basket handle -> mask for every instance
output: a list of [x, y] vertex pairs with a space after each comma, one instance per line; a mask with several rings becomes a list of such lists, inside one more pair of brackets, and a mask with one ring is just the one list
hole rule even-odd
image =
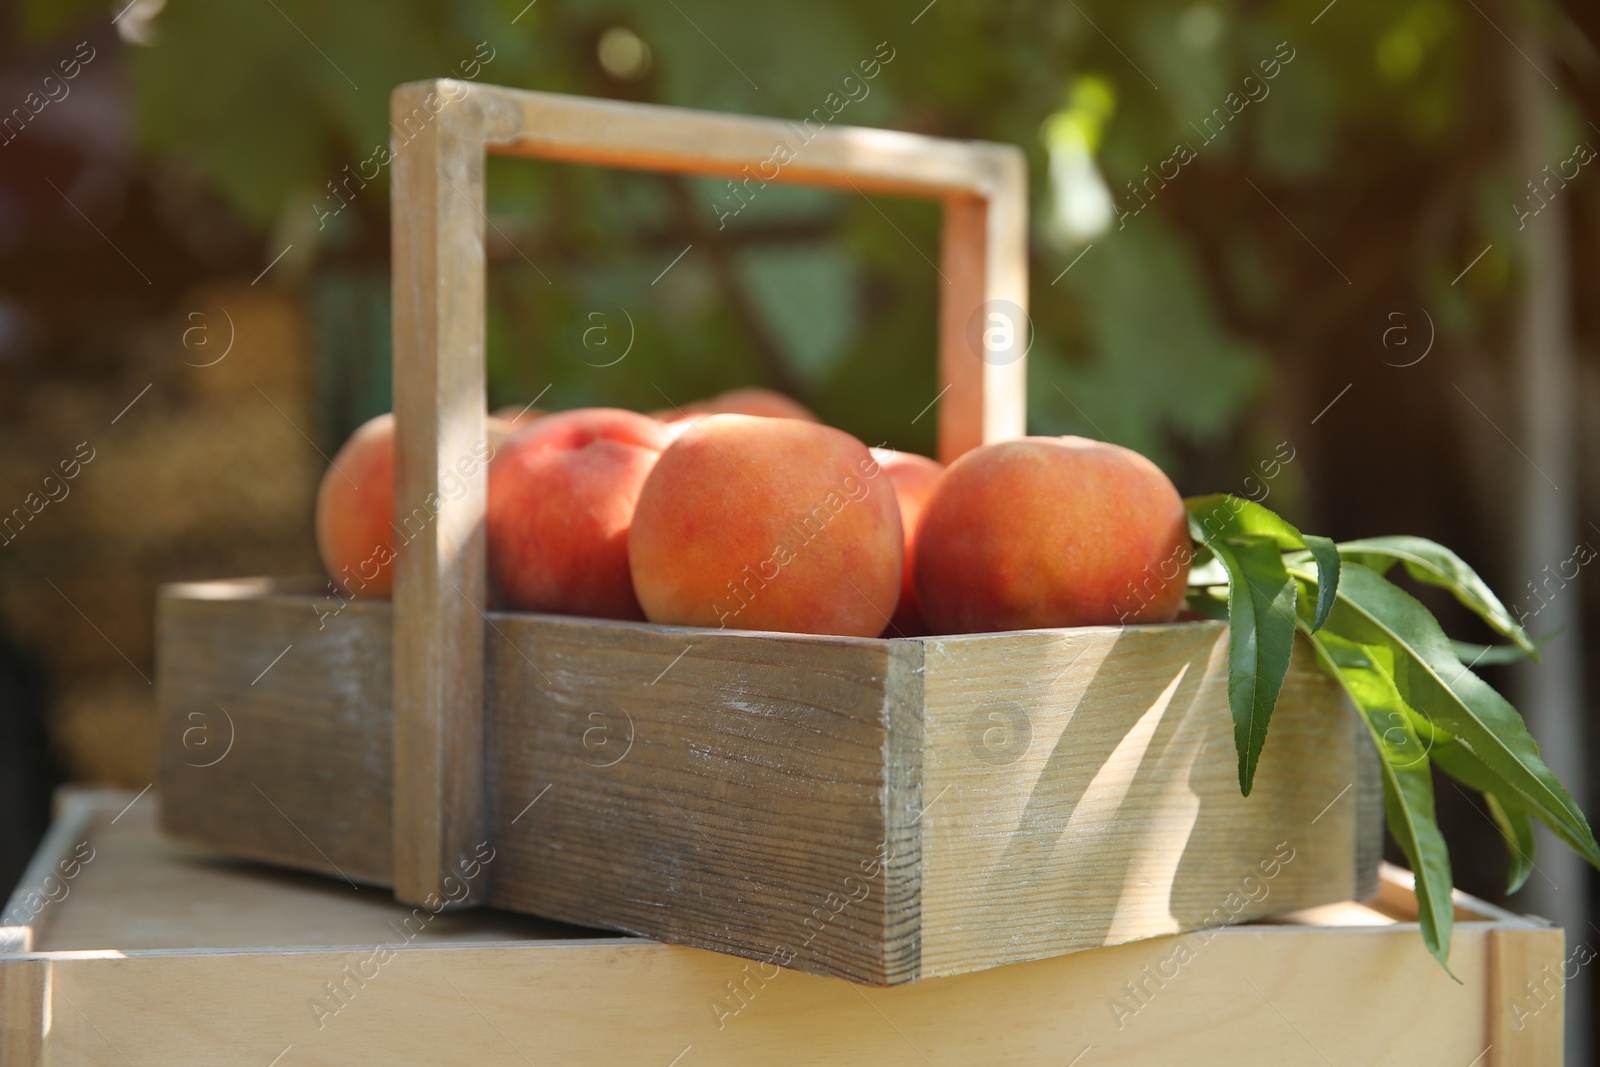
[[396, 423], [396, 521], [413, 518], [415, 502], [431, 501], [433, 516], [399, 554], [394, 585], [393, 880], [396, 897], [414, 903], [476, 904], [487, 892], [487, 869], [469, 865], [476, 846], [486, 838], [484, 724], [485, 472], [479, 459], [486, 431], [484, 161], [487, 152], [635, 169], [717, 175], [746, 181], [810, 184], [939, 199], [945, 204], [939, 273], [939, 455], [947, 463], [979, 444], [1023, 434], [1027, 335], [1026, 167], [1015, 146], [945, 140], [891, 131], [782, 121], [436, 80], [400, 85], [391, 95], [392, 173], [393, 388]]

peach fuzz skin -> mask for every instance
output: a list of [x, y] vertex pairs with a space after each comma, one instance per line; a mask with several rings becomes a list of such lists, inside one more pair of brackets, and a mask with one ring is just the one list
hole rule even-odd
[[767, 417], [788, 418], [816, 422], [816, 416], [805, 407], [784, 394], [758, 387], [749, 387], [730, 390], [707, 399], [690, 402], [679, 408], [661, 409], [651, 414], [664, 422], [676, 423], [711, 414], [738, 414]]
[[319, 555], [329, 576], [347, 591], [361, 596], [388, 597], [392, 591], [394, 550], [391, 524], [394, 514], [394, 419], [388, 412], [369, 420], [357, 429], [335, 455], [319, 486], [315, 510], [315, 529]]
[[1190, 556], [1186, 514], [1182, 500], [1168, 478], [1145, 457], [1117, 446], [1076, 437], [1032, 437], [988, 445], [966, 454], [949, 467], [926, 505], [917, 533], [914, 574], [923, 615], [933, 633], [973, 633], [1024, 629], [1173, 621], [1183, 604]]
[[[315, 508], [315, 531], [320, 559], [331, 578], [352, 594], [379, 598], [391, 596], [394, 560], [405, 539], [395, 535], [394, 515], [395, 425], [392, 413], [384, 413], [359, 426], [334, 457], [320, 483]], [[512, 435], [512, 424], [492, 415], [486, 418], [486, 444], [460, 460], [464, 469], [491, 460], [496, 449]], [[429, 509], [423, 504], [409, 514], [407, 529], [416, 529], [416, 516], [428, 514]]]
[[898, 600], [903, 564], [903, 537], [893, 488], [864, 444], [838, 429], [800, 420], [721, 414], [698, 419], [665, 450], [640, 495], [628, 551], [635, 589], [648, 618], [653, 622], [707, 627], [871, 637], [883, 633]]
[[904, 537], [905, 558], [900, 598], [885, 636], [918, 636], [927, 634], [928, 630], [921, 613], [913, 576], [915, 535], [923, 508], [945, 468], [942, 464], [922, 455], [883, 448], [872, 448], [871, 454], [891, 480], [899, 506]]
[[636, 500], [668, 439], [660, 423], [646, 416], [617, 409], [580, 409], [543, 417], [505, 443], [490, 468], [486, 530], [490, 577], [505, 605], [521, 610], [633, 620], [645, 618], [633, 591], [628, 560], [628, 545]]

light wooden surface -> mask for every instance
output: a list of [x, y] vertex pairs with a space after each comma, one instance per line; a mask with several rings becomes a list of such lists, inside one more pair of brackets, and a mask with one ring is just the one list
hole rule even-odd
[[[1493, 1012], [1505, 994], [1561, 960], [1561, 931], [1460, 896], [1453, 967], [1463, 984], [1452, 982], [1422, 948], [1416, 926], [1381, 902], [1410, 899], [1396, 872], [1374, 908], [1354, 903], [1214, 932], [1170, 937], [889, 989], [864, 989], [839, 979], [766, 971], [724, 955], [628, 938], [603, 938], [491, 912], [447, 914], [405, 945], [390, 925], [409, 912], [374, 890], [358, 894], [336, 881], [279, 877], [268, 892], [251, 885], [264, 872], [159, 839], [150, 824], [158, 798], [149, 794], [112, 824], [132, 795], [67, 795], [64, 806], [89, 805], [87, 839], [97, 852], [68, 897], [36, 918], [36, 952], [0, 954], [0, 1000], [6, 1007], [0, 1059], [9, 1067], [50, 1064], [275, 1065], [558, 1063], [729, 1064], [984, 1064], [1237, 1065], [1558, 1064], [1562, 1006], [1558, 1000], [1517, 1028], [1493, 1029]], [[366, 963], [381, 944], [395, 955], [375, 970]], [[281, 897], [266, 915], [251, 905]], [[299, 916], [304, 934], [288, 946]]]
[[[460, 465], [484, 438], [484, 160], [486, 152], [655, 170], [747, 176], [754, 167], [760, 182], [802, 183], [943, 199], [947, 208], [940, 291], [940, 454], [947, 462], [978, 444], [1024, 434], [1025, 359], [986, 360], [971, 346], [968, 322], [992, 301], [1003, 300], [1022, 347], [1026, 337], [1026, 166], [1018, 148], [848, 127], [808, 128], [771, 120], [437, 80], [400, 85], [391, 97], [391, 127], [409, 139], [396, 155], [392, 177], [394, 386], [397, 433], [396, 530], [427, 500], [437, 513], [401, 551], [395, 576], [392, 867], [396, 896], [414, 902], [456, 895], [448, 890], [485, 838], [484, 753], [484, 543], [485, 473], [481, 464]], [[483, 899], [494, 875], [479, 871], [466, 901]]]
[[395, 565], [394, 592], [392, 852], [395, 895], [413, 903], [460, 897], [456, 886], [467, 885], [464, 903], [484, 898], [489, 880], [453, 878], [485, 838], [483, 700], [486, 468], [483, 158], [481, 116], [470, 100], [453, 103], [427, 83], [395, 89], [390, 106], [396, 130], [415, 120], [420, 128], [392, 166], [393, 393], [396, 422], [395, 519], [396, 536], [408, 538]]
[[58, 805], [58, 821], [73, 827], [66, 837], [41, 844], [40, 855], [66, 856], [86, 841], [94, 855], [71, 881], [64, 900], [46, 907], [31, 926], [35, 951], [56, 953], [115, 949], [121, 952], [361, 945], [383, 934], [411, 933], [415, 945], [586, 939], [616, 935], [506, 911], [484, 908], [441, 912], [413, 930], [391, 928], [414, 913], [382, 887], [353, 887], [339, 880], [272, 867], [164, 838], [158, 825], [163, 799], [155, 790], [145, 794], [71, 789]]
[[1565, 957], [1563, 931], [1550, 927], [1530, 931], [1498, 928], [1488, 930], [1486, 946], [1488, 1037], [1491, 1052], [1486, 1058], [1487, 1067], [1515, 1067], [1522, 1064], [1562, 1063], [1565, 982], [1584, 963], [1580, 958]]
[[[895, 640], [727, 632], [511, 613], [491, 613], [487, 662], [487, 840], [497, 857], [482, 870], [490, 904], [763, 959], [787, 957], [794, 968], [887, 985], [1343, 900], [1373, 890], [1380, 819], [1370, 743], [1331, 681], [1302, 662], [1291, 673], [1252, 798], [1239, 798], [1226, 693], [1225, 626], [1209, 623]], [[158, 671], [165, 829], [181, 838], [355, 882], [389, 882], [390, 725], [387, 712], [391, 609], [362, 601], [319, 623], [317, 603], [294, 583], [217, 583], [169, 587], [160, 601]], [[195, 708], [230, 726], [228, 755], [193, 744]], [[1244, 880], [1284, 843], [1295, 855], [1261, 890]], [[1007, 748], [1016, 717], [1027, 722], [1026, 744]]]

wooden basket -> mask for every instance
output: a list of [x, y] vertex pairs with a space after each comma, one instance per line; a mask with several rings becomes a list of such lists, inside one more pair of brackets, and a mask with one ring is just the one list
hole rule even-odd
[[1226, 688], [1226, 627], [1209, 623], [884, 640], [710, 630], [485, 611], [483, 466], [469, 461], [485, 441], [483, 164], [486, 152], [741, 178], [786, 145], [791, 159], [771, 179], [940, 198], [945, 209], [940, 298], [940, 457], [1023, 433], [1023, 358], [988, 358], [968, 343], [969, 325], [996, 308], [1026, 330], [1025, 162], [1016, 148], [853, 128], [803, 129], [782, 122], [438, 81], [400, 86], [392, 98], [394, 126], [413, 136], [393, 164], [393, 253], [397, 516], [428, 498], [441, 506], [399, 557], [393, 602], [356, 601], [332, 616], [319, 583], [244, 581], [168, 587], [158, 605], [158, 678], [166, 832], [270, 861], [394, 887], [397, 898], [429, 908], [485, 903], [886, 985], [1367, 896], [1377, 885], [1381, 799], [1371, 741], [1336, 687], [1302, 658], [1290, 672], [1250, 799], [1239, 797]]

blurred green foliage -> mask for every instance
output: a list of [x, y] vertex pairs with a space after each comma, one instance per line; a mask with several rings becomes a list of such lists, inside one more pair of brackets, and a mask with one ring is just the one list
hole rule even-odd
[[[1310, 255], [1264, 192], [1333, 184], [1352, 166], [1350, 132], [1427, 152], [1462, 125], [1468, 52], [1461, 9], [1442, 0], [1342, 0], [1319, 14], [1320, 3], [1040, 2], [783, 0], [754, 6], [726, 0], [174, 0], [149, 21], [149, 43], [129, 49], [140, 146], [197, 170], [247, 217], [276, 235], [268, 254], [289, 241], [316, 242], [319, 317], [368, 322], [387, 270], [386, 173], [320, 231], [314, 203], [334, 204], [328, 187], [387, 138], [387, 93], [404, 80], [465, 75], [475, 55], [491, 55], [476, 77], [497, 84], [786, 117], [808, 114], [884, 43], [894, 56], [837, 121], [1020, 144], [1031, 158], [1034, 235], [1030, 407], [1033, 430], [1106, 436], [1163, 460], [1226, 440], [1266, 384], [1269, 359], [1252, 325], [1281, 322], [1307, 294], [1283, 263]], [[916, 417], [933, 398], [939, 211], [933, 204], [770, 186], [719, 232], [724, 183], [494, 159], [489, 170], [491, 399], [561, 405], [600, 403], [659, 409], [742, 383], [783, 387], [866, 440], [931, 451], [934, 419]], [[325, 376], [341, 384], [346, 424], [382, 404], [387, 333], [335, 321], [322, 329]], [[599, 58], [604, 35], [622, 27], [648, 46], [648, 68], [640, 61], [609, 71]], [[47, 36], [70, 23], [81, 2], [34, 0], [25, 8], [31, 33]], [[1056, 202], [1069, 193], [1106, 218], [1099, 232], [1062, 223]], [[1182, 143], [1196, 156], [1167, 182], [1146, 181]], [[1248, 224], [1217, 225], [1215, 215], [1248, 207]], [[1202, 123], [1225, 108], [1226, 128], [1209, 138]], [[1447, 280], [1455, 265], [1441, 254], [1431, 272]], [[1262, 62], [1293, 51], [1269, 80]], [[625, 361], [604, 366], [632, 338]]]

